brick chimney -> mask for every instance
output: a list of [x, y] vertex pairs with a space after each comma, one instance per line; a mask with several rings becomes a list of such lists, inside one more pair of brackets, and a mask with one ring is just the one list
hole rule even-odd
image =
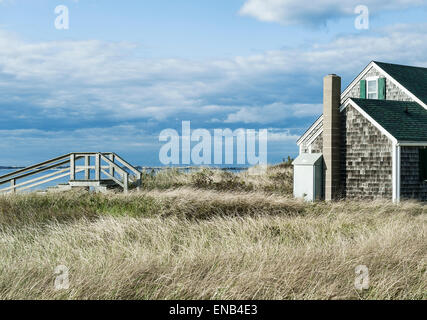
[[324, 78], [323, 107], [324, 105], [323, 116], [323, 152], [325, 171], [325, 201], [336, 200], [339, 196], [340, 186], [340, 111], [339, 111], [341, 99], [341, 78], [333, 73]]

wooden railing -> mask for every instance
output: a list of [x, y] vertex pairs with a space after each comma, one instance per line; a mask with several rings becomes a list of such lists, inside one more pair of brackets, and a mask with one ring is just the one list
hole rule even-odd
[[[90, 182], [102, 182], [106, 180], [111, 180], [118, 185], [123, 188], [124, 192], [128, 191], [130, 183], [134, 182], [138, 190], [141, 184], [142, 173], [115, 153], [108, 153], [90, 152], [88, 153], [71, 153], [52, 159], [0, 176], [0, 189], [0, 193], [24, 191], [50, 182], [61, 178], [69, 177], [69, 182], [77, 182], [90, 184]], [[84, 165], [77, 164], [80, 159], [84, 159]], [[44, 175], [33, 177], [52, 170], [56, 172], [50, 172]], [[79, 178], [77, 174], [84, 172], [83, 177]], [[93, 170], [95, 175], [90, 175]], [[95, 165], [91, 165], [93, 159]], [[8, 184], [5, 188], [1, 186]], [[29, 179], [31, 177], [35, 178]]]

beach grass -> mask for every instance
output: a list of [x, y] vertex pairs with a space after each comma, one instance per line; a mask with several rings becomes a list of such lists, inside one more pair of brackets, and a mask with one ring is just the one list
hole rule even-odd
[[[250, 176], [246, 173], [234, 174], [211, 169], [185, 173], [171, 169], [156, 175], [146, 175], [141, 191], [128, 194], [100, 194], [80, 192], [0, 195], [0, 299], [421, 299], [427, 299], [427, 245], [426, 230], [427, 206], [413, 201], [403, 202], [397, 205], [387, 201], [349, 201], [308, 203], [291, 198], [292, 170], [288, 165], [270, 167], [264, 175]], [[355, 268], [361, 264], [369, 269], [369, 287], [363, 291], [355, 287]], [[54, 272], [58, 265], [68, 271], [69, 289], [56, 287], [59, 275]]]

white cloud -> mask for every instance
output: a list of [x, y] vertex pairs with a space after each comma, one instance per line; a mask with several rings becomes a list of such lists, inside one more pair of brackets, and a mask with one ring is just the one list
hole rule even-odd
[[287, 119], [311, 116], [322, 113], [322, 104], [293, 104], [289, 105], [279, 102], [259, 107], [243, 107], [234, 113], [230, 113], [225, 121], [227, 123], [259, 123], [264, 124], [278, 122]]
[[365, 0], [361, 2], [360, 0], [319, 0], [315, 1], [287, 0], [247, 0], [239, 11], [240, 14], [253, 17], [261, 21], [272, 22], [277, 22], [285, 25], [300, 24], [305, 24], [316, 25], [326, 23], [328, 20], [344, 16], [353, 15], [356, 6], [363, 4], [367, 6], [371, 13], [387, 10], [399, 10], [418, 5], [426, 4], [426, 0]]
[[[131, 56], [136, 45], [129, 43], [109, 43], [98, 41], [74, 41], [27, 43], [14, 36], [0, 31], [0, 107], [8, 111], [10, 105], [14, 106], [16, 117], [27, 117], [39, 112], [43, 117], [56, 119], [97, 120], [102, 121], [106, 119], [117, 121], [149, 119], [164, 121], [172, 119], [197, 117], [206, 119], [208, 123], [214, 119], [221, 121], [270, 123], [293, 117], [301, 117], [321, 113], [313, 98], [321, 95], [321, 80], [324, 74], [337, 73], [349, 82], [371, 60], [426, 66], [427, 36], [424, 25], [399, 25], [359, 35], [342, 36], [329, 43], [313, 45], [309, 47], [270, 51], [256, 55], [219, 60], [197, 61], [178, 59], [142, 59]], [[24, 106], [32, 109], [18, 114]]]
[[277, 128], [269, 128], [268, 131], [268, 142], [271, 143], [278, 143], [276, 142], [282, 143], [286, 142], [291, 143], [293, 143], [297, 141], [300, 137], [300, 135], [291, 133], [291, 129]]

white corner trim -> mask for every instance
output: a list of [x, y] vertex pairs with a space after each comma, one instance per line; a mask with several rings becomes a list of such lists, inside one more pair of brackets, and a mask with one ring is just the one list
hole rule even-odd
[[392, 158], [392, 198], [393, 202], [398, 203], [400, 202], [401, 180], [401, 147], [397, 143], [393, 143]]
[[317, 137], [321, 134], [322, 134], [323, 130], [323, 125], [307, 142], [307, 146], [308, 145], [312, 146], [311, 145]]
[[373, 61], [373, 63], [377, 69], [381, 72], [391, 81], [398, 87], [414, 100], [414, 101], [418, 103], [426, 109], [427, 109], [427, 105], [424, 103], [407, 89], [405, 87], [392, 77], [380, 67], [376, 64]]
[[[309, 128], [296, 142], [299, 147], [302, 143], [307, 137], [317, 126], [319, 124], [323, 121], [323, 113]], [[322, 127], [321, 129], [318, 129], [323, 131]]]
[[356, 84], [365, 76], [374, 65], [374, 63], [372, 60], [365, 68], [347, 87], [341, 95], [341, 100], [343, 99], [354, 86]]
[[343, 110], [350, 104], [360, 113], [369, 121], [379, 130], [390, 139], [393, 143], [398, 144], [398, 142], [396, 138], [392, 135], [378, 123], [361, 108], [350, 98], [347, 102], [340, 110], [341, 111]]

